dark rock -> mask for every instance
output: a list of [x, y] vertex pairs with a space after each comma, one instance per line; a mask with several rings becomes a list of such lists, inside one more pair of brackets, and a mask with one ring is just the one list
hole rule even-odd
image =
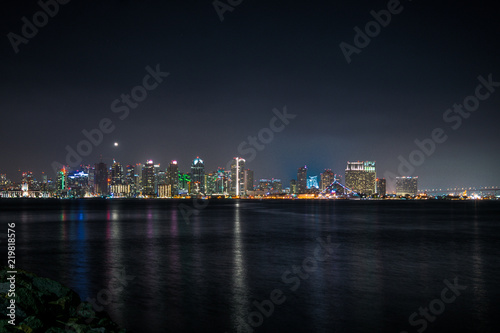
[[[81, 302], [79, 295], [74, 291], [51, 279], [39, 277], [32, 273], [18, 269], [16, 276], [16, 287], [15, 294], [16, 313], [15, 326], [8, 323], [7, 308], [10, 299], [7, 295], [10, 287], [9, 283], [0, 282], [0, 332], [17, 332], [36, 333], [40, 332], [57, 333], [68, 333], [72, 332], [83, 333], [91, 332], [96, 333], [123, 333], [127, 332], [114, 323], [106, 312], [96, 312], [88, 302]], [[8, 276], [6, 268], [0, 268], [0, 281], [5, 281]]]

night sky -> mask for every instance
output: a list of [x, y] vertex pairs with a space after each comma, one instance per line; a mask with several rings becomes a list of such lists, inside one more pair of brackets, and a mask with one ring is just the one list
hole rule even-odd
[[[19, 178], [19, 170], [52, 173], [51, 162], [65, 163], [67, 146], [75, 147], [84, 138], [82, 131], [97, 128], [102, 119], [109, 118], [115, 127], [82, 161], [91, 165], [99, 160], [99, 154], [108, 165], [114, 158], [124, 164], [144, 162], [149, 158], [165, 167], [174, 159], [179, 160], [181, 171], [188, 171], [191, 162], [197, 155], [204, 160], [207, 173], [236, 156], [249, 157], [238, 152], [239, 144], [268, 126], [275, 108], [297, 116], [246, 165], [255, 171], [255, 178], [282, 178], [286, 186], [299, 167], [306, 164], [313, 176], [328, 168], [343, 175], [347, 161], [376, 160], [379, 178], [388, 170], [398, 175], [399, 156], [406, 158], [417, 148], [413, 140], [430, 138], [434, 128], [442, 128], [447, 136], [412, 174], [419, 176], [419, 187], [478, 186], [500, 185], [499, 154], [500, 86], [454, 130], [455, 122], [444, 122], [443, 113], [475, 92], [479, 75], [500, 83], [500, 15], [493, 1], [401, 1], [400, 14], [392, 14], [391, 21], [347, 62], [339, 45], [344, 42], [354, 46], [355, 26], [364, 31], [367, 23], [374, 20], [369, 11], [387, 9], [388, 1], [245, 1], [224, 13], [222, 23], [212, 1], [95, 1], [73, 0], [66, 4], [25, 44], [20, 43], [16, 54], [7, 34], [22, 35], [23, 15], [32, 23], [34, 14], [41, 10], [37, 1], [17, 1], [2, 5], [0, 25], [2, 31], [0, 77], [1, 130], [0, 135], [0, 172], [15, 180]], [[171, 73], [122, 120], [111, 108], [112, 102], [142, 83], [149, 65], [153, 69], [159, 64], [160, 71]]]

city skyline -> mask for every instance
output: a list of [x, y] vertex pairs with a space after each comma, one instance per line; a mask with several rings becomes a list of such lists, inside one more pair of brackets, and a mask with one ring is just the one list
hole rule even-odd
[[[96, 135], [83, 164], [95, 163], [101, 154], [108, 165], [114, 157], [124, 163], [152, 159], [164, 165], [175, 158], [184, 170], [195, 155], [205, 157], [208, 169], [212, 170], [240, 155], [257, 175], [294, 180], [297, 166], [306, 165], [318, 176], [326, 167], [339, 172], [347, 161], [365, 160], [377, 162], [377, 177], [389, 171], [398, 176], [419, 175], [423, 187], [434, 187], [494, 185], [500, 182], [496, 167], [500, 162], [500, 156], [494, 153], [500, 138], [497, 130], [500, 74], [498, 39], [499, 28], [488, 3], [456, 5], [449, 3], [401, 2], [387, 24], [387, 2], [315, 3], [309, 6], [285, 2], [244, 2], [223, 15], [223, 22], [210, 1], [204, 4], [125, 1], [117, 0], [91, 6], [74, 1], [58, 5], [58, 11], [29, 38], [22, 35], [37, 13], [46, 11], [36, 0], [6, 3], [1, 22], [4, 38], [0, 46], [3, 59], [0, 99], [4, 127], [0, 133], [0, 171], [12, 175], [21, 170], [50, 173], [53, 161], [65, 164], [68, 146], [77, 151], [78, 144], [96, 129], [103, 129], [102, 139]], [[398, 172], [401, 159], [417, 161], [412, 174]], [[366, 25], [382, 21], [378, 34], [366, 31]], [[14, 35], [27, 40], [16, 44]]]

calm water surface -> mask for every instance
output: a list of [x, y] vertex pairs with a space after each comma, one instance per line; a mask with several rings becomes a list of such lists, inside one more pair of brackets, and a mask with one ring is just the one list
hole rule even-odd
[[[0, 223], [7, 228], [6, 222], [16, 222], [18, 267], [55, 279], [73, 288], [83, 299], [94, 298], [122, 326], [134, 332], [197, 332], [208, 331], [231, 332], [335, 332], [414, 332], [427, 326], [424, 332], [496, 332], [500, 307], [500, 217], [500, 202], [494, 202], [292, 201], [213, 201], [187, 218], [192, 201], [128, 200], [80, 200], [70, 201], [34, 200], [0, 200]], [[450, 291], [444, 293], [450, 303], [440, 301], [446, 280], [453, 284], [455, 277], [460, 286], [467, 286], [457, 297]], [[415, 315], [412, 327], [409, 316], [431, 305], [437, 315]], [[272, 291], [281, 292], [280, 303], [269, 307]], [[331, 244], [329, 257], [322, 261], [314, 259], [328, 255], [318, 238]]]

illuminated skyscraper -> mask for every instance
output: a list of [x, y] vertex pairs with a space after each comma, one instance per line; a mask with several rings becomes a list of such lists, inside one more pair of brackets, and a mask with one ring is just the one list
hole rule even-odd
[[205, 193], [204, 185], [205, 177], [205, 169], [203, 160], [201, 160], [198, 156], [197, 158], [193, 160], [191, 168], [191, 180], [192, 182], [190, 192], [192, 194], [196, 194]]
[[118, 185], [123, 183], [123, 178], [124, 180], [123, 173], [123, 169], [121, 163], [114, 161], [114, 162], [111, 168], [111, 185]]
[[396, 177], [396, 195], [399, 196], [405, 196], [409, 195], [412, 196], [416, 196], [418, 193], [418, 177]]
[[238, 196], [246, 194], [244, 179], [244, 172], [245, 160], [239, 157], [235, 157], [232, 161], [231, 166], [231, 194]]
[[324, 172], [320, 174], [320, 187], [321, 191], [324, 191], [326, 188], [328, 186], [334, 182], [335, 180], [335, 174], [329, 169], [325, 169], [325, 171]]
[[297, 183], [295, 179], [292, 179], [290, 182], [290, 193], [293, 194], [297, 194]]
[[376, 193], [380, 196], [385, 196], [386, 194], [386, 179], [382, 178], [382, 179], [377, 178], [376, 181]]
[[298, 194], [302, 194], [307, 192], [307, 166], [306, 166], [299, 168], [297, 174], [297, 192]]
[[253, 191], [254, 176], [254, 172], [252, 170], [246, 169], [248, 170], [244, 170], [244, 185], [245, 191]]
[[345, 173], [345, 178], [346, 186], [352, 190], [358, 193], [363, 193], [369, 195], [376, 193], [375, 185], [376, 179], [376, 166], [375, 162], [369, 161], [359, 161], [355, 162], [347, 162], [347, 167]]
[[309, 178], [307, 180], [307, 188], [310, 189], [314, 188], [318, 189], [319, 187], [317, 178], [319, 178], [316, 176], [309, 176]]
[[174, 196], [179, 194], [179, 173], [178, 164], [176, 160], [173, 160], [170, 164], [168, 168], [166, 173], [167, 175], [167, 182], [171, 187], [171, 195]]
[[108, 169], [106, 164], [102, 162], [95, 164], [94, 186], [95, 188], [94, 193], [98, 195], [105, 196], [109, 195], [109, 186], [110, 180], [107, 178], [109, 177], [108, 173]]
[[155, 166], [153, 161], [152, 160], [148, 160], [144, 166], [143, 169], [142, 173], [143, 195], [148, 196], [156, 196], [155, 185], [156, 181], [155, 172]]

